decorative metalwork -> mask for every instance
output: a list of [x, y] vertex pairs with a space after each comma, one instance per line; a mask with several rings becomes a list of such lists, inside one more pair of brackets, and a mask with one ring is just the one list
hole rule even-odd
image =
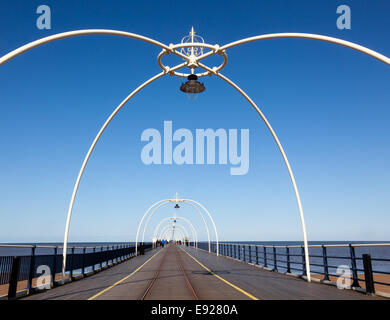
[[[181, 43], [184, 44], [191, 43], [189, 44], [195, 43], [193, 44], [200, 43], [204, 44], [205, 42], [203, 38], [195, 33], [193, 26], [190, 31], [189, 35], [182, 38]], [[203, 55], [203, 47], [197, 46], [193, 46], [189, 47], [185, 47], [181, 48], [180, 52], [185, 55], [187, 56], [191, 56], [192, 55], [197, 57]]]

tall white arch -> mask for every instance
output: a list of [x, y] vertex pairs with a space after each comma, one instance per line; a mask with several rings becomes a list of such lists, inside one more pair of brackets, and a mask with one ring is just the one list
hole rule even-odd
[[194, 243], [194, 247], [197, 248], [198, 246], [198, 238], [196, 230], [192, 223], [191, 224], [190, 220], [183, 217], [177, 216], [173, 216], [171, 217], [167, 217], [161, 220], [154, 230], [153, 234], [153, 238], [157, 238], [157, 233], [162, 224], [166, 221], [170, 219], [174, 219], [181, 220], [187, 223], [190, 227], [193, 235]]
[[[202, 219], [205, 225], [206, 225], [206, 229], [208, 238], [208, 251], [211, 252], [211, 243], [210, 234], [207, 223], [206, 222], [202, 214]], [[186, 203], [189, 204], [191, 206], [200, 213], [201, 213], [201, 211], [198, 207], [194, 205], [190, 202]]]
[[[135, 245], [135, 253], [137, 256], [138, 250], [137, 252], [138, 241], [140, 230], [143, 223], [147, 216], [149, 221], [149, 217], [148, 215], [150, 212], [152, 216], [156, 210], [161, 206], [170, 202], [173, 203], [186, 203], [192, 205], [198, 212], [201, 216], [205, 224], [208, 233], [209, 245], [209, 251], [211, 252], [209, 231], [208, 230], [207, 224], [202, 214], [201, 215], [201, 210], [207, 213], [213, 226], [215, 234], [217, 246], [216, 254], [219, 255], [219, 250], [218, 246], [219, 240], [218, 233], [213, 219], [209, 211], [203, 206], [199, 203], [193, 200], [189, 199], [165, 199], [159, 201], [155, 203], [150, 207], [148, 209], [144, 214], [141, 219], [137, 229]], [[145, 235], [145, 228], [143, 233]], [[146, 224], [145, 227], [146, 229]]]
[[[333, 43], [359, 51], [383, 62], [390, 66], [390, 58], [372, 50], [354, 43], [336, 38], [316, 34], [298, 33], [282, 33], [261, 35], [243, 39], [227, 44], [221, 47], [218, 45], [212, 46], [208, 44], [185, 44], [173, 46], [167, 46], [152, 39], [139, 35], [120, 31], [99, 29], [91, 29], [87, 30], [80, 30], [62, 33], [43, 38], [29, 43], [7, 54], [0, 58], [0, 65], [8, 61], [22, 53], [46, 43], [61, 39], [80, 35], [101, 34], [118, 35], [136, 39], [151, 43], [163, 48], [163, 52], [159, 56], [172, 52], [187, 61], [179, 66], [173, 68], [163, 67], [159, 61], [159, 65], [164, 68], [163, 72], [150, 79], [134, 91], [129, 97], [124, 100], [123, 105], [118, 107], [108, 119], [98, 134], [88, 152], [78, 176], [74, 189], [70, 203], [65, 231], [63, 253], [63, 269], [62, 267], [63, 279], [65, 276], [67, 246], [70, 218], [79, 183], [86, 164], [95, 145], [105, 128], [122, 106], [136, 93], [144, 87], [158, 78], [169, 72], [172, 75], [184, 76], [175, 73], [175, 70], [179, 69], [185, 65], [190, 64], [192, 69], [197, 66], [199, 66], [209, 71], [209, 74], [215, 74], [238, 90], [252, 105], [263, 119], [279, 147], [290, 175], [297, 201], [302, 224], [302, 229], [305, 230], [301, 201], [292, 171], [282, 147], [270, 125], [255, 103], [236, 85], [229, 79], [221, 75], [219, 72], [226, 64], [227, 58], [225, 53], [226, 49], [249, 42], [278, 38], [301, 38], [318, 40]], [[209, 52], [198, 57], [189, 57], [182, 54], [174, 49], [190, 45], [212, 48]], [[214, 54], [224, 55], [224, 63], [219, 67], [209, 68], [199, 63], [199, 61]], [[306, 236], [304, 232], [304, 237], [306, 264], [307, 278], [310, 283], [311, 280], [309, 256]]]
[[[192, 235], [192, 237], [195, 249], [197, 246], [197, 234], [192, 225], [193, 224], [188, 224], [188, 225], [190, 228]], [[184, 229], [187, 231], [187, 235], [188, 239], [191, 239], [190, 235], [186, 228]], [[179, 224], [176, 224], [175, 226], [179, 226], [179, 228], [183, 225]], [[164, 221], [160, 221], [163, 222], [159, 224], [159, 229]], [[185, 222], [187, 222], [186, 221], [182, 219], [177, 219]], [[158, 229], [157, 229], [155, 234], [157, 235], [158, 231]], [[164, 219], [165, 220], [166, 222], [166, 219]], [[188, 220], [187, 221], [188, 223]]]
[[175, 232], [177, 231], [181, 233], [183, 237], [183, 239], [187, 236], [188, 238], [188, 231], [186, 231], [184, 227], [180, 228], [180, 226], [176, 231], [176, 227], [174, 230], [173, 226], [169, 225], [166, 225], [161, 231], [158, 237], [162, 239], [164, 235], [166, 235], [167, 232], [175, 231]]
[[[275, 141], [280, 151], [290, 176], [297, 202], [299, 211], [302, 228], [304, 242], [305, 260], [305, 264], [307, 276], [307, 279], [310, 283], [311, 279], [309, 253], [307, 235], [302, 205], [297, 185], [290, 164], [283, 148], [275, 132], [263, 113], [250, 97], [237, 85], [235, 83], [215, 69], [210, 68], [198, 61], [198, 66], [217, 76], [229, 84], [239, 92], [252, 106], [263, 120]], [[280, 33], [278, 34], [271, 34], [252, 37], [240, 40], [223, 46], [219, 48], [219, 52], [222, 52], [229, 48], [246, 43], [261, 40], [277, 38], [301, 38], [319, 40], [333, 43], [348, 47], [366, 54], [379, 60], [389, 65], [390, 65], [390, 58], [387, 57], [377, 52], [351, 42], [335, 38], [320, 35], [299, 33]], [[211, 54], [208, 53], [201, 56], [199, 60], [204, 58]]]
[[162, 237], [162, 235], [168, 230], [170, 230], [174, 232], [179, 231], [181, 231], [184, 236], [185, 237], [189, 237], [188, 231], [184, 228], [179, 227], [177, 228], [172, 228], [174, 227], [170, 225], [166, 225], [168, 226], [165, 226], [161, 231], [159, 235], [161, 239]]
[[[147, 219], [144, 226], [142, 238], [142, 242], [144, 242], [144, 241], [146, 230], [150, 220], [156, 211], [161, 207], [169, 204], [172, 203], [172, 198], [171, 200], [167, 200], [156, 206], [152, 209], [149, 215], [146, 215]], [[202, 210], [200, 210], [198, 206], [196, 206], [190, 202], [185, 202], [191, 206], [198, 212], [202, 219], [205, 226], [208, 238], [209, 248], [210, 253], [211, 251], [211, 243], [210, 234], [207, 222], [206, 221], [203, 214], [202, 215]], [[137, 231], [136, 241], [136, 245], [138, 242], [138, 238], [139, 230], [142, 224], [142, 219]], [[180, 199], [175, 199], [176, 202]]]
[[[172, 230], [167, 229], [163, 235], [162, 237], [168, 240], [169, 241], [174, 240], [176, 241], [181, 239], [177, 237], [177, 233], [175, 233], [174, 238], [175, 239], [171, 239], [171, 235], [170, 237], [169, 233], [172, 233]], [[178, 232], [181, 236], [182, 239], [186, 238], [185, 237], [182, 232], [183, 231], [178, 230]]]
[[174, 231], [178, 230], [183, 232], [183, 235], [186, 237], [190, 238], [189, 232], [188, 231], [184, 226], [180, 225], [176, 225], [174, 226], [170, 225], [166, 225], [166, 226], [162, 228], [159, 235], [161, 239], [161, 235], [167, 230], [165, 229], [172, 229]]
[[66, 32], [56, 34], [33, 41], [22, 46], [12, 51], [5, 55], [0, 58], [0, 65], [1, 65], [8, 61], [25, 52], [42, 45], [51, 42], [62, 39], [79, 36], [86, 35], [112, 35], [125, 37], [143, 41], [154, 45], [169, 52], [171, 52], [177, 55], [187, 61], [189, 60], [187, 56], [177, 51], [171, 50], [170, 47], [153, 39], [137, 34], [121, 31], [116, 30], [100, 29], [86, 29], [82, 30], [77, 30]]

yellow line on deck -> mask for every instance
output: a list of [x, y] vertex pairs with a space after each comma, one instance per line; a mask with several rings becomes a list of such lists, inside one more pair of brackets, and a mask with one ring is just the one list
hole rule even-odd
[[145, 262], [143, 264], [130, 274], [118, 281], [112, 285], [99, 292], [93, 296], [89, 298], [88, 299], [88, 300], [92, 300], [96, 298], [102, 294], [113, 288], [117, 285], [129, 278], [137, 272], [150, 261], [159, 253], [161, 252], [161, 249], [157, 252]]
[[209, 269], [200, 262], [185, 250], [181, 248], [180, 249], [182, 250], [188, 255], [196, 262], [202, 267], [210, 273], [216, 277], [220, 280], [237, 290], [242, 293], [248, 297], [253, 300], [259, 300], [258, 298], [249, 293], [233, 284], [221, 277], [216, 274]]

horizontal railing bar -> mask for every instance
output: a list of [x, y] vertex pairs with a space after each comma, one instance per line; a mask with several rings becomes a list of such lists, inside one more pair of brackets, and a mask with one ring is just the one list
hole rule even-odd
[[[16, 245], [8, 244], [10, 245], [0, 244], [0, 247], [4, 247], [21, 248], [56, 248], [60, 249], [64, 247], [61, 245], [57, 246], [47, 245]], [[85, 247], [81, 246], [68, 246], [68, 248], [83, 249], [104, 248], [112, 246], [117, 246], [116, 244], [112, 244], [110, 245], [90, 246]], [[118, 244], [118, 246], [122, 245], [135, 246], [135, 244]]]
[[378, 281], [374, 281], [373, 280], [374, 284], [378, 284], [383, 285], [390, 286], [390, 283], [386, 283]]
[[[302, 248], [303, 245], [288, 245], [284, 246], [276, 245], [275, 246], [269, 245], [258, 245], [252, 244], [232, 243], [222, 243], [224, 244], [246, 246], [246, 247], [251, 246], [255, 247], [278, 248]], [[324, 246], [325, 247], [348, 247], [351, 245], [349, 244], [325, 244], [323, 245], [308, 245], [309, 248], [320, 248]], [[390, 243], [371, 243], [369, 244], [351, 244], [352, 247], [362, 247], [381, 246], [390, 246]]]
[[381, 274], [390, 275], [390, 272], [383, 271], [373, 270], [373, 272], [372, 270], [373, 274]]
[[304, 271], [302, 269], [294, 268], [295, 267], [290, 267], [291, 270]]

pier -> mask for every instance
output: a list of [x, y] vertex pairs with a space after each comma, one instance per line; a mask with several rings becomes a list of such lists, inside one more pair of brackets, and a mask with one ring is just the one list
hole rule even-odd
[[190, 246], [180, 245], [171, 241], [167, 246], [147, 250], [142, 254], [125, 259], [114, 264], [109, 264], [105, 267], [91, 272], [83, 276], [73, 276], [73, 281], [64, 285], [57, 284], [51, 289], [19, 298], [29, 300], [271, 300], [333, 300], [380, 299], [383, 297], [365, 294], [364, 290], [341, 290], [334, 286], [316, 282], [308, 282], [298, 276], [283, 274], [269, 268], [263, 268], [258, 265], [223, 255], [223, 249], [220, 255]]

